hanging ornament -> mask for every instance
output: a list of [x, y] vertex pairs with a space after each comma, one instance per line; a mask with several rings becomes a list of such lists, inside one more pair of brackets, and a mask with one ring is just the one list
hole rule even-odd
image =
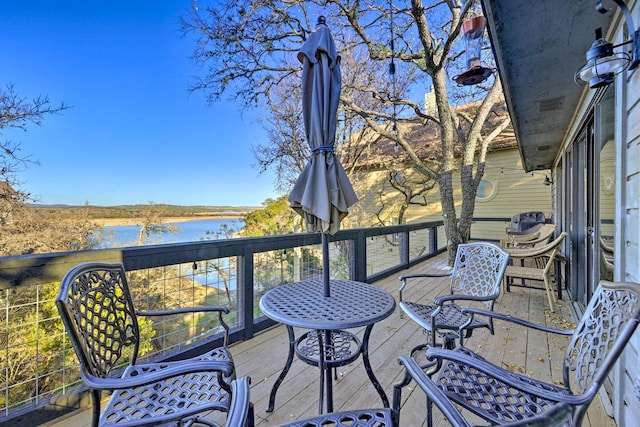
[[392, 130], [395, 139], [394, 152], [398, 152], [399, 148], [397, 140], [398, 135], [397, 132], [397, 107], [396, 102], [397, 98], [396, 81], [396, 68], [394, 60], [395, 60], [394, 31], [394, 26], [392, 6], [391, 0], [389, 2], [390, 30], [390, 48], [391, 56], [390, 54], [389, 75], [391, 76], [392, 92], [392, 96], [391, 98], [393, 103], [392, 107], [393, 111], [392, 116]]

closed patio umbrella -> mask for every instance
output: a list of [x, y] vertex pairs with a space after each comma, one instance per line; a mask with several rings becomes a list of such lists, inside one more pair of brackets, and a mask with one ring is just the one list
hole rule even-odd
[[336, 52], [333, 38], [325, 22], [325, 18], [320, 16], [316, 27], [299, 51], [298, 58], [303, 63], [302, 86], [303, 117], [307, 139], [311, 150], [311, 158], [299, 176], [289, 196], [289, 201], [292, 208], [304, 218], [307, 232], [322, 232], [324, 295], [330, 297], [329, 279], [328, 234], [333, 234], [339, 230], [341, 220], [347, 215], [349, 207], [358, 201], [354, 191], [345, 171], [334, 152], [334, 147], [337, 123], [337, 115], [341, 86], [340, 57]]

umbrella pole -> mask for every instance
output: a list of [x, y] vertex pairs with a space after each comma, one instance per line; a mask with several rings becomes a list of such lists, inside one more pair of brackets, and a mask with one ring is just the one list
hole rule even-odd
[[330, 282], [329, 259], [329, 253], [328, 236], [326, 232], [322, 232], [322, 242], [323, 264], [323, 277], [324, 293], [324, 297], [330, 297]]

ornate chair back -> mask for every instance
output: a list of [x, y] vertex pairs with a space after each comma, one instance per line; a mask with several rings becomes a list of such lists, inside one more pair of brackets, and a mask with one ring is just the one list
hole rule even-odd
[[[412, 349], [412, 355], [428, 346], [439, 345], [436, 341], [438, 335], [442, 337], [445, 348], [453, 348], [455, 340], [459, 338], [460, 327], [464, 325], [464, 335], [468, 338], [476, 328], [488, 328], [493, 335], [493, 321], [475, 320], [471, 323], [466, 322], [471, 318], [462, 312], [463, 308], [484, 306], [489, 310], [493, 309], [495, 300], [500, 295], [502, 279], [509, 260], [509, 254], [494, 244], [486, 242], [474, 242], [458, 245], [453, 268], [450, 273], [438, 274], [418, 274], [404, 275], [399, 278], [403, 283], [399, 290], [399, 306], [403, 312], [429, 332], [430, 339], [429, 343], [422, 343]], [[431, 304], [418, 301], [408, 301], [402, 297], [410, 282], [422, 286], [429, 285], [429, 278], [450, 277], [450, 294], [434, 297]]]
[[[233, 361], [226, 347], [210, 348], [195, 356], [172, 361], [136, 363], [141, 340], [138, 316], [146, 317], [177, 315], [199, 312], [218, 313], [218, 319], [224, 330], [224, 342], [228, 338], [228, 329], [220, 314], [229, 312], [227, 307], [218, 306], [184, 307], [172, 310], [141, 312], [135, 310], [128, 286], [124, 266], [120, 263], [89, 262], [74, 267], [64, 276], [56, 302], [57, 307], [80, 363], [80, 374], [85, 384], [90, 388], [93, 401], [93, 413], [92, 426], [155, 425], [177, 421], [184, 425], [190, 425], [200, 419], [199, 414], [208, 411], [230, 412], [228, 421], [244, 423], [247, 418], [253, 426], [253, 410], [248, 400], [248, 377], [236, 383]], [[111, 396], [102, 411], [102, 390], [111, 390]]]
[[128, 363], [135, 364], [138, 355], [139, 337], [139, 329], [124, 270], [121, 264], [87, 263], [78, 266], [69, 271], [63, 279], [56, 303], [79, 360], [92, 375], [103, 378], [107, 377], [111, 371]]
[[[499, 295], [504, 272], [510, 256], [498, 247], [492, 244], [480, 242], [459, 244], [451, 278], [451, 293], [483, 297], [495, 295]], [[495, 299], [484, 302], [487, 308], [492, 310]]]
[[[631, 337], [640, 321], [640, 290], [637, 284], [625, 282], [614, 283], [606, 281], [601, 281], [590, 301], [580, 322], [575, 329], [564, 359], [564, 382], [574, 393], [588, 396], [590, 403]], [[577, 415], [573, 418], [581, 420], [589, 403], [583, 405], [576, 411]]]

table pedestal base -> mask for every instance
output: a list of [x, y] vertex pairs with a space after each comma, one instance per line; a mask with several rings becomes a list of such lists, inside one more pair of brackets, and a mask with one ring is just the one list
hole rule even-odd
[[[362, 344], [352, 333], [343, 330], [333, 331], [309, 331], [296, 340], [292, 326], [286, 326], [289, 338], [289, 353], [284, 367], [271, 390], [267, 412], [274, 411], [276, 393], [291, 367], [294, 353], [304, 362], [320, 368], [320, 381], [319, 414], [323, 414], [324, 400], [326, 395], [326, 409], [328, 413], [333, 412], [333, 380], [332, 376], [337, 367], [344, 366], [353, 362], [362, 354], [365, 370], [371, 382], [381, 398], [383, 404], [387, 409], [390, 405], [387, 396], [372, 370], [369, 358], [368, 343], [373, 326], [372, 323], [365, 328]], [[316, 339], [311, 335], [316, 334]], [[324, 351], [319, 350], [324, 347]]]

